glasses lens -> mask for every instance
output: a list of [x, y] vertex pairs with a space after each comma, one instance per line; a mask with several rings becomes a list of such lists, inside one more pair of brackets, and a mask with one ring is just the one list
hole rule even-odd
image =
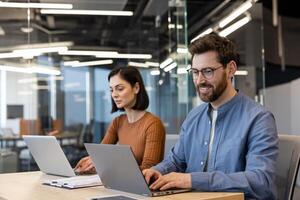
[[196, 69], [191, 69], [191, 73], [193, 77], [193, 79], [197, 79], [199, 74], [199, 71]]
[[203, 76], [206, 78], [212, 78], [213, 76], [214, 70], [210, 68], [205, 68], [207, 69], [204, 69], [201, 71]]

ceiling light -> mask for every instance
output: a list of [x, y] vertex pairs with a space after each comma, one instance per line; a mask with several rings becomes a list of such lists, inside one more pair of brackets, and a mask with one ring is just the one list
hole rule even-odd
[[39, 81], [49, 81], [50, 79], [53, 80], [60, 81], [64, 79], [62, 76], [56, 76], [54, 77], [38, 77], [28, 78], [20, 79], [17, 81], [19, 84], [34, 83], [38, 82]]
[[73, 50], [68, 50], [66, 51], [59, 51], [59, 54], [62, 55], [70, 55], [87, 56], [107, 56], [107, 57], [116, 55], [119, 53], [115, 51], [89, 51]]
[[16, 53], [0, 53], [0, 59], [5, 58], [11, 58], [22, 57], [23, 55]]
[[171, 58], [169, 58], [167, 59], [160, 64], [160, 68], [163, 68], [161, 69], [165, 68], [165, 67], [173, 62], [173, 59]]
[[[122, 58], [126, 59], [124, 58], [131, 59], [151, 59], [152, 57], [152, 55], [150, 54], [119, 54], [119, 53], [116, 55], [109, 58]], [[95, 56], [98, 57], [100, 56]]]
[[71, 41], [66, 41], [62, 42], [57, 42], [45, 43], [41, 43], [27, 44], [11, 46], [5, 47], [1, 47], [0, 50], [2, 52], [17, 50], [32, 49], [41, 48], [58, 47], [68, 47], [73, 45], [74, 43]]
[[177, 53], [184, 54], [188, 53], [188, 49], [186, 48], [177, 48]]
[[56, 75], [60, 75], [61, 73], [60, 71], [55, 68], [44, 67], [40, 66], [22, 67], [13, 66], [1, 65], [0, 66], [0, 70], [7, 71], [23, 73], [29, 73], [27, 74], [36, 73], [41, 74]]
[[244, 76], [248, 75], [248, 71], [246, 70], [237, 70], [235, 73], [235, 75], [244, 75]]
[[4, 2], [0, 1], [0, 7], [13, 8], [43, 8], [60, 9], [72, 9], [73, 7], [73, 5], [71, 4], [65, 4], [47, 3], [27, 3], [9, 2]]
[[4, 29], [0, 26], [0, 35], [5, 35], [5, 33]]
[[169, 24], [168, 27], [170, 29], [175, 29], [175, 28], [179, 29], [183, 29], [183, 25], [179, 24], [178, 23], [176, 27], [175, 24]]
[[75, 61], [67, 61], [63, 62], [63, 65], [66, 66], [73, 66], [71, 65], [81, 63], [77, 60]]
[[33, 56], [38, 56], [42, 54], [38, 52], [12, 52], [10, 53], [0, 53], [0, 59], [5, 58], [14, 58], [23, 57], [25, 59], [29, 59], [35, 57]]
[[59, 75], [61, 74], [60, 70], [58, 70], [54, 68], [45, 67], [37, 66], [32, 66], [34, 67], [29, 67], [29, 69], [31, 72], [32, 73], [44, 74], [51, 75]]
[[246, 1], [246, 2], [242, 4], [230, 14], [222, 20], [219, 23], [219, 27], [222, 28], [224, 27], [232, 21], [242, 14], [250, 8], [252, 7], [252, 3], [251, 0], [250, 0]]
[[40, 10], [41, 14], [49, 14], [66, 15], [97, 15], [114, 16], [132, 16], [133, 14], [133, 12], [131, 11], [120, 11], [102, 10], [63, 10], [45, 9]]
[[157, 62], [147, 62], [149, 61], [145, 62], [145, 64], [149, 65], [147, 66], [159, 67], [159, 63]]
[[187, 69], [185, 68], [178, 68], [177, 70], [177, 74], [186, 74], [187, 73]]
[[73, 50], [69, 50], [67, 51], [60, 51], [59, 54], [62, 55], [70, 55], [87, 56], [94, 56], [100, 58], [119, 58], [136, 59], [151, 59], [153, 55], [149, 54], [119, 54], [118, 52], [114, 51], [87, 51]]
[[20, 49], [31, 49], [42, 48], [59, 47], [66, 47], [73, 46], [74, 43], [71, 41], [62, 41], [64, 42], [59, 42], [43, 43], [29, 44], [16, 46], [15, 50]]
[[28, 74], [32, 73], [28, 70], [26, 69], [28, 68], [20, 67], [8, 66], [4, 65], [0, 65], [0, 71], [7, 71], [14, 72], [25, 73], [30, 73]]
[[33, 30], [33, 28], [31, 27], [21, 27], [20, 30], [24, 33], [31, 33]]
[[70, 66], [74, 67], [78, 67], [91, 66], [104, 65], [108, 65], [113, 63], [113, 60], [100, 60], [96, 61], [91, 61], [83, 62], [75, 63]]
[[177, 63], [175, 62], [171, 64], [164, 68], [164, 71], [167, 72], [171, 70], [177, 66]]
[[26, 55], [26, 53], [30, 54], [30, 53], [34, 54], [37, 53], [41, 54], [46, 53], [56, 52], [63, 51], [67, 51], [68, 49], [68, 47], [48, 47], [46, 48], [41, 48], [25, 49], [19, 50], [15, 50], [11, 53], [21, 54], [25, 53]]
[[21, 49], [13, 50], [12, 52], [6, 53], [0, 53], [0, 59], [3, 58], [15, 58], [22, 57], [25, 59], [30, 59], [36, 56], [38, 56], [45, 53], [50, 53], [62, 51], [67, 51], [69, 47], [63, 46], [60, 47], [47, 47], [43, 48]]
[[32, 54], [33, 53], [29, 53], [22, 55], [23, 59], [32, 59], [37, 56], [38, 56], [42, 55], [38, 53]]
[[151, 75], [155, 76], [160, 75], [160, 71], [157, 69], [153, 69], [155, 70], [151, 70], [150, 73]]
[[213, 32], [213, 29], [211, 28], [209, 28], [207, 29], [198, 35], [190, 41], [191, 43], [198, 39], [199, 38], [203, 36], [212, 32]]
[[144, 63], [134, 62], [128, 62], [129, 67], [130, 66], [139, 67], [148, 68], [149, 66], [148, 65]]
[[219, 33], [220, 36], [225, 37], [241, 27], [248, 23], [251, 19], [251, 17], [249, 16], [247, 16], [245, 17], [233, 24], [227, 28], [223, 30], [220, 32]]

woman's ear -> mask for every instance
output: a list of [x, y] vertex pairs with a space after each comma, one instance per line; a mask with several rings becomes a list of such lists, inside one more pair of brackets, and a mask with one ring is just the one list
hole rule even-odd
[[133, 88], [134, 89], [134, 93], [137, 94], [139, 93], [140, 87], [139, 83], [137, 82], [136, 82]]

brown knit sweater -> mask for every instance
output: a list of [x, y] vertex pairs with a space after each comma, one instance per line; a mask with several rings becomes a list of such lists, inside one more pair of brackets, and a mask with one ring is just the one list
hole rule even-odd
[[155, 165], [160, 162], [163, 158], [164, 154], [165, 136], [165, 130], [163, 125], [160, 119], [147, 111], [139, 120], [133, 123], [129, 123], [126, 114], [123, 114], [115, 118], [109, 127], [104, 138], [101, 143], [104, 144], [116, 144], [117, 142], [122, 145], [130, 145], [136, 159], [141, 169], [146, 169], [151, 167]]

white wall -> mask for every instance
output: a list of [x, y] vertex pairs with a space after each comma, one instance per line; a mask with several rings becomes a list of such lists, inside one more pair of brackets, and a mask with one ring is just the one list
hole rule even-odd
[[37, 112], [38, 108], [37, 101], [37, 90], [33, 89], [32, 85], [36, 83], [31, 82], [27, 83], [20, 83], [17, 81], [21, 79], [25, 80], [24, 79], [28, 80], [37, 77], [33, 74], [27, 74], [21, 73], [7, 72], [7, 86], [6, 84], [7, 93], [6, 95], [7, 99], [6, 101], [8, 105], [14, 104], [23, 105], [24, 107], [24, 118], [27, 119], [36, 119], [37, 117]]
[[284, 84], [277, 86], [266, 88], [266, 92], [265, 105], [267, 108], [271, 110], [275, 117], [278, 130], [278, 133], [282, 133], [287, 134], [291, 133], [291, 83], [286, 83], [288, 84]]
[[300, 135], [300, 95], [299, 91], [300, 85], [300, 79], [297, 80], [284, 84], [272, 87], [266, 88], [266, 93], [265, 106], [270, 109], [273, 113], [275, 117], [279, 134], [287, 134]]
[[292, 133], [295, 134], [300, 135], [300, 88], [300, 78], [296, 80], [291, 82], [291, 92], [292, 90], [291, 97], [291, 125]]

